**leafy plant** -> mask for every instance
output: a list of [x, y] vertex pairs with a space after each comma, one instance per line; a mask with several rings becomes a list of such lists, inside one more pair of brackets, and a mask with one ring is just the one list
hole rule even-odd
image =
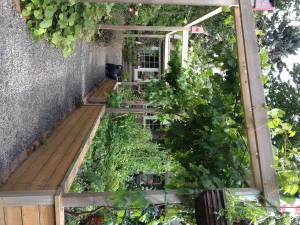
[[274, 167], [277, 172], [277, 177], [278, 183], [284, 194], [289, 194], [290, 197], [294, 195], [299, 191], [300, 177], [299, 167], [300, 165], [300, 152], [298, 148], [294, 146], [289, 140], [295, 136], [296, 132], [292, 130], [292, 124], [286, 123], [282, 120], [285, 114], [284, 111], [275, 108], [269, 111], [269, 120], [268, 124], [271, 130], [271, 133], [273, 137], [280, 135], [282, 142], [280, 142], [281, 146], [276, 147], [276, 142], [273, 147], [273, 151], [275, 155], [275, 163]]
[[229, 191], [226, 192], [226, 204], [225, 209], [219, 209], [216, 213], [219, 217], [224, 215], [230, 225], [237, 223], [235, 222], [247, 221], [248, 224], [267, 225], [275, 224], [278, 225], [294, 225], [298, 224], [299, 220], [299, 215], [292, 216], [288, 213], [282, 213], [278, 208], [274, 207], [266, 207], [262, 206], [258, 200], [246, 200], [243, 196], [239, 197], [235, 195]]
[[69, 57], [71, 53], [75, 48], [76, 39], [84, 38], [88, 42], [92, 41], [99, 28], [100, 21], [108, 17], [114, 4], [110, 4], [106, 3], [102, 4], [98, 3], [76, 3], [75, 0], [71, 0], [68, 2], [63, 2], [60, 0], [23, 0], [25, 7], [22, 11], [22, 15], [27, 19], [27, 26], [29, 29], [35, 40], [39, 40], [44, 39], [50, 42], [50, 47], [61, 48], [65, 58]]
[[163, 151], [159, 151], [157, 145], [151, 142], [152, 138], [152, 134], [147, 128], [143, 128], [136, 120], [136, 115], [124, 115], [120, 117], [112, 114], [107, 114], [101, 121], [101, 123], [94, 139], [80, 169], [81, 173], [77, 177], [72, 187], [72, 191], [78, 190], [76, 182], [81, 186], [84, 191], [114, 191], [120, 188], [126, 188], [129, 180], [131, 176], [142, 171], [149, 171], [160, 174], [165, 172], [168, 167], [166, 160], [166, 153]]

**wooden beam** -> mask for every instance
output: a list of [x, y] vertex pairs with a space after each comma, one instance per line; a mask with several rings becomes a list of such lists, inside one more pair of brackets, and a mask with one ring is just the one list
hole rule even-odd
[[193, 26], [210, 18], [222, 12], [222, 7], [220, 7], [210, 12], [196, 20], [186, 25], [187, 26]]
[[62, 204], [62, 192], [60, 193], [59, 194], [55, 196], [55, 213], [56, 225], [64, 225], [65, 223], [64, 212], [64, 208]]
[[143, 38], [164, 38], [165, 36], [166, 35], [162, 35], [146, 34], [123, 34], [123, 37], [126, 38], [134, 37]]
[[248, 148], [250, 153], [251, 164], [254, 184], [254, 186], [260, 190], [262, 190], [262, 183], [260, 172], [260, 168], [257, 149], [255, 132], [254, 125], [254, 121], [252, 111], [252, 105], [249, 86], [249, 82], [246, 63], [244, 42], [241, 22], [240, 11], [238, 7], [234, 7], [235, 28], [237, 45], [238, 61], [241, 86], [241, 91], [243, 103], [244, 114], [246, 131], [247, 135]]
[[106, 108], [106, 113], [156, 113], [160, 112], [159, 110], [151, 108]]
[[16, 206], [37, 205], [54, 205], [54, 195], [56, 191], [54, 190], [45, 190], [47, 191], [41, 190], [30, 191], [26, 190], [28, 191], [4, 191], [0, 192], [0, 205], [3, 206]]
[[182, 46], [182, 60], [181, 64], [183, 68], [184, 67], [186, 66], [186, 62], [188, 58], [188, 48], [189, 36], [189, 32], [187, 31], [183, 31]]
[[246, 64], [248, 73], [250, 96], [252, 103], [252, 107], [248, 110], [252, 110], [256, 141], [258, 156], [259, 160], [262, 186], [264, 195], [269, 201], [275, 205], [279, 205], [279, 193], [276, 180], [276, 171], [272, 166], [274, 163], [270, 133], [268, 125], [268, 119], [264, 93], [264, 89], [262, 81], [262, 76], [258, 51], [257, 39], [255, 31], [255, 26], [251, 2], [248, 0], [239, 0], [240, 4], [239, 5], [241, 16], [241, 21], [245, 50]]
[[172, 26], [168, 27], [162, 26], [140, 26], [122, 25], [100, 25], [99, 29], [117, 30], [131, 30], [148, 31], [189, 31], [192, 29], [189, 27], [178, 27]]
[[137, 4], [159, 4], [178, 5], [196, 5], [201, 6], [199, 5], [208, 6], [238, 6], [238, 0], [75, 0], [78, 2], [91, 2], [110, 3], [118, 3]]
[[168, 69], [168, 64], [170, 60], [170, 34], [166, 34], [165, 37], [164, 52], [164, 66], [163, 68], [164, 70]]
[[118, 85], [127, 85], [127, 86], [142, 85], [146, 84], [149, 82], [138, 81], [136, 82], [118, 82]]
[[[130, 100], [122, 100], [121, 105], [127, 105], [125, 106], [132, 105], [146, 105], [150, 103], [146, 101]], [[109, 98], [103, 97], [92, 97], [87, 101], [90, 103], [107, 103], [109, 100]]]
[[[112, 202], [107, 200], [108, 196], [114, 193], [115, 192], [104, 192], [100, 193], [65, 193], [62, 199], [62, 206], [65, 207], [73, 207], [94, 206], [112, 206]], [[177, 190], [169, 190], [165, 193], [161, 190], [154, 190], [150, 191], [146, 191], [147, 199], [148, 200], [150, 204], [162, 204], [166, 202], [167, 203], [179, 203], [181, 202], [180, 198], [176, 195]]]

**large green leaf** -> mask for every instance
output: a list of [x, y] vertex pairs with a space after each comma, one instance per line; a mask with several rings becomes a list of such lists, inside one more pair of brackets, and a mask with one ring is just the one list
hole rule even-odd
[[31, 11], [25, 8], [25, 9], [22, 10], [22, 15], [26, 17], [31, 15]]
[[40, 28], [44, 28], [44, 29], [48, 28], [52, 26], [52, 18], [46, 18], [39, 24]]
[[56, 7], [55, 7], [51, 5], [52, 6], [47, 6], [45, 9], [45, 13], [44, 11], [45, 17], [51, 18], [52, 16], [53, 18], [53, 16], [56, 11]]
[[34, 10], [34, 15], [35, 19], [43, 19], [44, 15], [43, 17], [43, 12], [40, 8], [39, 10]]

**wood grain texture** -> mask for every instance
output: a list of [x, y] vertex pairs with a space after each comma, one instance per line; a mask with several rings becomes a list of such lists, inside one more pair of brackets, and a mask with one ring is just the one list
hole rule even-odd
[[61, 199], [61, 195], [57, 195], [56, 197], [55, 195], [55, 215], [56, 225], [64, 225], [64, 207], [62, 205]]
[[105, 79], [107, 80], [102, 81], [99, 85], [96, 91], [92, 94], [91, 98], [100, 97], [106, 98], [109, 93], [113, 90], [116, 89], [118, 84], [117, 81], [113, 80], [109, 80]]
[[252, 107], [253, 117], [259, 161], [263, 191], [264, 196], [272, 203], [275, 205], [279, 205], [279, 193], [276, 180], [276, 173], [275, 169], [271, 167], [274, 163], [270, 133], [268, 125], [268, 120], [262, 80], [262, 76], [258, 51], [257, 39], [255, 31], [255, 26], [253, 12], [250, 0], [239, 0], [240, 4], [239, 5], [241, 16], [243, 34], [245, 49], [245, 53], [249, 84], [249, 88], [252, 101]]
[[[32, 182], [32, 186], [40, 186], [44, 189], [45, 185], [49, 182], [50, 177], [55, 177], [57, 182], [55, 183], [52, 182], [53, 185], [59, 185], [63, 178], [65, 170], [64, 168], [68, 168], [70, 164], [63, 162], [63, 159], [66, 157], [72, 160], [73, 158], [69, 151], [75, 151], [80, 148], [80, 144], [83, 140], [86, 133], [83, 132], [84, 130], [89, 128], [90, 124], [89, 117], [93, 112], [92, 108], [86, 106], [81, 108], [84, 112], [81, 117], [72, 128], [73, 129], [68, 130], [68, 135], [64, 137], [60, 144], [55, 151], [55, 153], [49, 158], [35, 178]], [[75, 145], [74, 146], [74, 142], [79, 144]]]
[[4, 191], [0, 192], [0, 201], [1, 205], [6, 206], [15, 206], [36, 205], [41, 205], [39, 204], [48, 205], [54, 205], [54, 197], [56, 190], [51, 190], [53, 191], [47, 190], [39, 190], [31, 191], [25, 190], [27, 191]]
[[40, 225], [55, 225], [55, 209], [54, 205], [52, 206], [46, 206], [42, 205], [40, 206], [39, 207], [40, 223]]
[[[50, 171], [45, 171], [44, 167], [48, 164], [50, 159], [58, 155], [59, 153], [60, 147], [63, 143], [64, 145], [68, 144], [64, 139], [69, 138], [69, 134], [72, 129], [76, 124], [81, 117], [85, 112], [85, 108], [81, 109], [75, 110], [74, 114], [72, 114], [64, 121], [61, 124], [53, 133], [49, 139], [47, 144], [39, 149], [40, 153], [33, 163], [28, 167], [26, 172], [18, 181], [13, 187], [12, 190], [24, 190], [28, 189], [35, 190], [39, 190], [43, 188], [38, 184], [34, 184], [34, 186], [30, 187], [35, 178], [41, 173], [48, 172]], [[50, 168], [53, 170], [54, 168]]]
[[21, 207], [17, 206], [14, 206], [10, 207], [4, 207], [5, 221], [5, 225], [22, 225], [22, 218]]
[[250, 153], [251, 165], [252, 169], [254, 186], [260, 190], [262, 190], [262, 183], [260, 171], [260, 167], [257, 148], [253, 114], [251, 108], [252, 108], [252, 104], [250, 91], [246, 60], [245, 53], [245, 48], [244, 44], [242, 27], [241, 20], [240, 11], [239, 7], [234, 7], [235, 28], [237, 44], [237, 48], [239, 69], [241, 88], [242, 99], [244, 112], [245, 124], [247, 136], [248, 148]]
[[60, 187], [57, 191], [57, 195], [62, 192], [64, 193], [68, 191], [72, 184], [73, 180], [74, 180], [76, 175], [85, 156], [98, 128], [102, 117], [103, 117], [105, 110], [105, 106], [101, 106], [101, 107], [97, 106], [93, 106], [93, 108], [96, 108], [98, 113], [96, 120], [93, 120], [93, 124], [89, 131], [89, 133], [83, 143], [79, 151], [78, 151], [67, 172], [65, 175], [64, 179], [60, 186]]
[[5, 224], [5, 217], [4, 210], [4, 206], [1, 206], [0, 204], [0, 224], [6, 225]]
[[[87, 110], [85, 115], [81, 119], [80, 123], [74, 128], [78, 132], [76, 137], [68, 148], [65, 154], [60, 158], [59, 165], [58, 164], [54, 167], [56, 168], [52, 173], [50, 178], [46, 184], [51, 186], [52, 185], [60, 185], [63, 179], [75, 158], [76, 155], [82, 150], [82, 146], [84, 145], [86, 138], [90, 137], [90, 130], [93, 129], [93, 125], [99, 114], [101, 109], [101, 106], [88, 106], [89, 109]], [[48, 189], [47, 187], [44, 188]]]
[[40, 223], [39, 214], [39, 210], [38, 206], [22, 206], [22, 218], [23, 224], [21, 225], [39, 225]]

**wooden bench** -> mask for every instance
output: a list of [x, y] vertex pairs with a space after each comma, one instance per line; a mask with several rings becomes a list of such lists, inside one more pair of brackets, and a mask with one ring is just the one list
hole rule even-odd
[[11, 176], [4, 185], [0, 187], [0, 225], [6, 225], [17, 224], [40, 225], [63, 224], [63, 210], [61, 207], [61, 197], [63, 193], [68, 191], [76, 175], [82, 161], [94, 136], [105, 110], [105, 105], [89, 105], [83, 106], [76, 110], [68, 117], [55, 129], [45, 145], [30, 155], [20, 167]]
[[117, 89], [117, 86], [118, 84], [116, 80], [110, 80], [106, 79], [99, 84], [98, 88], [92, 95], [88, 100], [89, 103], [106, 103], [107, 101], [107, 94], [111, 93], [111, 91]]

